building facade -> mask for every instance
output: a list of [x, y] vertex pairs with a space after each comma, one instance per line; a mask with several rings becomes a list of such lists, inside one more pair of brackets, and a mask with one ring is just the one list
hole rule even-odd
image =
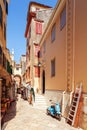
[[[87, 68], [86, 70], [87, 63], [86, 59], [87, 53], [86, 48], [87, 50], [87, 44], [86, 46], [87, 40], [87, 36], [86, 38], [87, 30], [87, 26], [86, 28], [87, 22], [86, 14], [87, 8], [87, 1], [85, 0], [84, 2], [80, 0], [59, 0], [54, 10], [48, 23], [47, 27], [44, 32], [40, 41], [40, 49], [41, 53], [40, 62], [40, 88], [41, 92], [48, 96], [50, 98], [60, 101], [60, 96], [57, 94], [64, 91], [68, 92], [68, 96], [70, 92], [75, 91], [77, 84], [82, 83], [83, 102], [84, 106], [83, 109], [84, 113], [87, 113], [86, 108], [87, 110]], [[70, 97], [66, 96], [64, 103], [65, 101], [65, 105]], [[61, 98], [63, 97], [62, 95]]]
[[48, 22], [50, 16], [53, 10], [51, 7], [47, 6], [34, 2], [30, 2], [27, 15], [27, 23], [26, 27], [25, 36], [27, 40], [26, 47], [26, 83], [32, 84], [30, 85], [36, 89], [34, 90], [37, 90], [39, 86], [40, 70], [40, 69], [38, 65], [38, 59], [39, 57], [38, 53], [40, 49], [39, 46], [39, 42], [41, 37]]
[[[41, 54], [41, 62], [43, 66], [44, 68], [45, 66], [46, 77], [44, 78], [48, 79], [45, 81], [46, 87], [46, 89], [54, 90], [58, 89], [59, 90], [68, 90], [70, 91], [75, 90], [76, 84], [80, 82], [84, 83], [83, 84], [83, 92], [86, 93], [87, 93], [87, 88], [86, 77], [87, 79], [86, 72], [87, 74], [86, 67], [86, 63], [85, 56], [87, 55], [86, 50], [86, 43], [87, 39], [85, 33], [86, 35], [86, 29], [85, 27], [87, 18], [86, 20], [85, 15], [85, 3], [78, 2], [78, 0], [76, 1], [71, 1], [73, 0], [68, 1], [62, 0], [63, 1], [59, 1], [55, 8], [55, 9], [48, 24], [49, 24], [46, 29], [42, 37], [40, 42]], [[80, 6], [81, 8], [83, 7], [84, 9], [81, 13], [80, 10]], [[81, 19], [81, 22], [79, 22], [79, 19]], [[82, 22], [84, 26], [82, 28]], [[82, 41], [82, 40], [84, 41], [84, 46]], [[81, 7], [82, 3], [84, 5]], [[82, 54], [80, 52], [81, 50]], [[81, 34], [82, 31], [82, 36]]]
[[9, 1], [7, 0], [0, 0], [0, 107], [1, 105], [0, 113], [0, 115], [1, 113], [0, 120], [2, 124], [2, 120], [5, 113], [9, 107], [10, 106], [10, 102], [14, 100], [15, 98], [15, 86], [13, 81], [12, 80], [12, 61], [10, 56], [10, 52], [7, 48], [6, 35], [7, 21], [8, 9], [8, 5]]
[[8, 92], [8, 89], [11, 85], [11, 76], [12, 72], [11, 63], [10, 53], [8, 49], [6, 47], [6, 32], [7, 22], [6, 18], [7, 20], [8, 10], [8, 1], [6, 0], [2, 1], [0, 1], [0, 98], [9, 96], [7, 90]]

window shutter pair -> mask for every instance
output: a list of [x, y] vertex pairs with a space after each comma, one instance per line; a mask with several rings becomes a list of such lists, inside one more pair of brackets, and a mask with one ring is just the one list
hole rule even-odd
[[36, 22], [36, 34], [40, 34], [41, 36], [42, 32], [42, 23], [38, 22]]

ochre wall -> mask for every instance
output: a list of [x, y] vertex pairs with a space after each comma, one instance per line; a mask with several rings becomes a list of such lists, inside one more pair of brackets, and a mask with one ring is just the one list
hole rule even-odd
[[87, 0], [84, 0], [84, 2], [81, 0], [76, 0], [75, 3], [76, 1], [75, 5], [76, 5], [75, 11], [76, 9], [75, 26], [75, 84], [79, 82], [82, 82], [83, 84], [83, 92], [87, 93], [87, 13], [86, 15], [87, 9]]
[[[45, 61], [46, 64], [45, 69], [45, 85], [47, 90], [65, 90], [66, 88], [66, 33], [65, 35], [66, 29], [66, 25], [62, 30], [61, 32], [60, 29], [60, 22], [59, 17], [55, 20], [56, 22], [56, 37], [54, 42], [52, 44], [51, 39], [51, 29], [49, 32], [47, 36], [46, 37], [46, 46]], [[55, 76], [53, 77], [51, 77], [51, 60], [54, 59], [55, 57]], [[44, 55], [42, 56], [43, 58], [44, 60]]]

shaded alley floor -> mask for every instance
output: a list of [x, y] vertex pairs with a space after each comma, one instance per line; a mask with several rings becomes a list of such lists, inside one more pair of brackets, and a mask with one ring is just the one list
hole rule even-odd
[[2, 130], [54, 130], [52, 129], [59, 130], [79, 130], [78, 128], [74, 128], [65, 123], [65, 119], [63, 117], [61, 121], [56, 120], [58, 119], [53, 118], [50, 116], [46, 115], [46, 111], [41, 110], [37, 108], [34, 107], [36, 106], [28, 105], [30, 104], [26, 101], [22, 99], [21, 98], [19, 94], [18, 98], [18, 101], [14, 102], [13, 101], [12, 107], [11, 105], [9, 110], [8, 110], [6, 115], [5, 116], [4, 120], [4, 124], [2, 128]]

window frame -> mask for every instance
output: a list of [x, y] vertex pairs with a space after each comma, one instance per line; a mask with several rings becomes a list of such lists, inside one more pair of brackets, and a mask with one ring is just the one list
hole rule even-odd
[[36, 78], [39, 78], [40, 76], [40, 67], [36, 66], [34, 66], [34, 74]]
[[51, 60], [51, 77], [54, 77], [55, 75], [55, 71], [56, 73], [55, 68], [56, 70], [55, 63], [55, 58]]
[[46, 53], [46, 39], [43, 43], [43, 53]]
[[6, 41], [6, 24], [4, 22], [4, 37]]
[[41, 35], [42, 35], [42, 22], [35, 21], [37, 22], [35, 22], [36, 28], [36, 34]]
[[66, 5], [65, 5], [62, 10], [60, 14], [60, 30], [61, 30], [65, 27], [66, 23]]
[[56, 37], [56, 23], [54, 23], [51, 30], [51, 42], [53, 43], [55, 41]]

